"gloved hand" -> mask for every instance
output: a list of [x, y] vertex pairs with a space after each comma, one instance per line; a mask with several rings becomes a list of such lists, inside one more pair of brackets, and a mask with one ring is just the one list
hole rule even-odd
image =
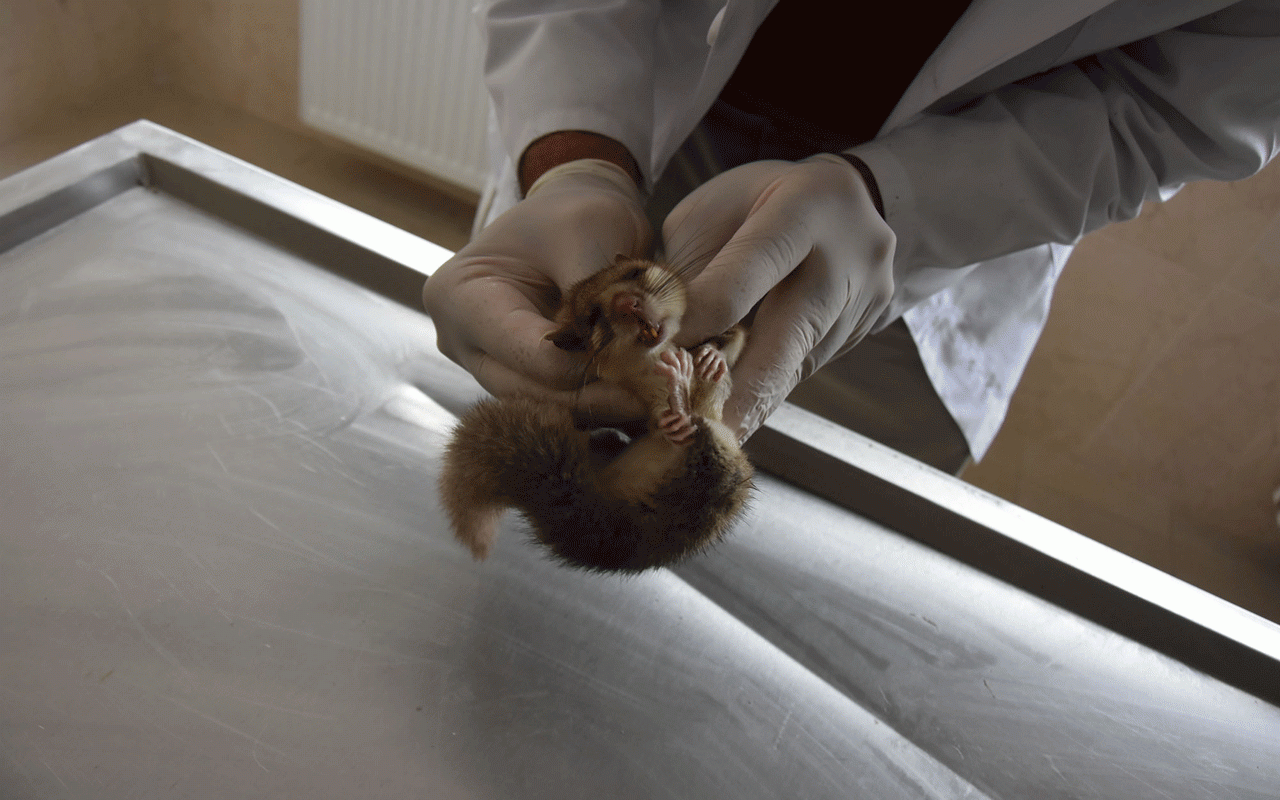
[[676, 268], [700, 253], [717, 253], [689, 282], [689, 308], [676, 342], [688, 347], [720, 333], [745, 318], [758, 301], [746, 348], [733, 370], [734, 389], [725, 407], [725, 422], [744, 442], [800, 381], [865, 337], [892, 296], [895, 235], [877, 212], [862, 177], [844, 158], [824, 153], [799, 162], [755, 161], [720, 174], [690, 194], [669, 215], [662, 226], [666, 253]]
[[604, 405], [621, 416], [644, 417], [642, 406], [622, 390], [594, 384], [583, 391], [583, 361], [579, 355], [562, 351], [543, 337], [554, 328], [552, 320], [562, 290], [608, 265], [616, 255], [643, 256], [650, 251], [652, 233], [635, 183], [623, 170], [604, 161], [579, 159], [547, 171], [530, 189], [525, 198], [489, 225], [427, 280], [423, 294], [424, 304], [436, 326], [440, 351], [469, 371], [490, 392], [498, 396], [519, 393], [539, 395], [581, 407]]

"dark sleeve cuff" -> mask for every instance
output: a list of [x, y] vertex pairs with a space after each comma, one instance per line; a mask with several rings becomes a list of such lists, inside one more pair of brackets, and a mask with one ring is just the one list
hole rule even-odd
[[884, 219], [885, 213], [881, 194], [874, 176], [867, 164], [859, 158], [849, 153], [841, 152], [835, 154], [847, 160], [861, 175], [867, 187], [879, 216]]
[[626, 172], [643, 192], [644, 181], [636, 161], [624, 145], [610, 138], [587, 131], [557, 131], [538, 138], [527, 147], [520, 157], [517, 172], [522, 198], [542, 174], [563, 163], [586, 158], [604, 160], [614, 164]]

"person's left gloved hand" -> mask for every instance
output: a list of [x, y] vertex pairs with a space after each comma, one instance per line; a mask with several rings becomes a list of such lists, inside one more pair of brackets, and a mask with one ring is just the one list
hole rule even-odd
[[800, 162], [766, 161], [748, 163], [717, 176], [690, 194], [670, 213], [663, 225], [665, 250], [675, 267], [695, 253], [716, 253], [707, 266], [689, 280], [690, 301], [677, 342], [688, 347], [719, 334], [741, 320], [759, 303], [745, 350], [733, 370], [733, 391], [725, 407], [725, 423], [745, 441], [798, 383], [866, 336], [892, 296], [895, 235], [877, 212], [862, 176], [840, 156], [821, 154]]
[[650, 249], [651, 231], [636, 184], [619, 166], [588, 159], [568, 162], [546, 172], [522, 200], [488, 226], [429, 277], [423, 290], [424, 305], [436, 325], [439, 350], [473, 374], [480, 384], [496, 396], [533, 395], [581, 409], [593, 409], [601, 419], [633, 419], [645, 416], [639, 401], [620, 388], [600, 382], [584, 385], [587, 378], [583, 354], [563, 352], [545, 337], [556, 328], [553, 317], [564, 290], [607, 265], [615, 255], [642, 256]]

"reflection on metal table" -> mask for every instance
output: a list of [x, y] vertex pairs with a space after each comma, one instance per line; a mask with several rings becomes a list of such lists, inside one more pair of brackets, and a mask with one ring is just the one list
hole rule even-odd
[[559, 569], [526, 543], [509, 520], [492, 559], [476, 565], [443, 526], [434, 487], [439, 451], [457, 412], [481, 395], [473, 380], [437, 353], [431, 322], [417, 308], [423, 275], [450, 255], [441, 249], [150, 123], [138, 122], [0, 183], [0, 751], [0, 795], [6, 798], [345, 797], [518, 798], [1272, 798], [1280, 783], [1280, 628], [1046, 521], [789, 407], [754, 440], [761, 492], [730, 541], [681, 567], [624, 579]]

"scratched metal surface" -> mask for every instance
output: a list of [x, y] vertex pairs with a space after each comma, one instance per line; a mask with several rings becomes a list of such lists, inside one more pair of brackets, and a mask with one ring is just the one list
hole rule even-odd
[[719, 551], [681, 567], [628, 579], [583, 575], [547, 564], [508, 524], [491, 561], [477, 565], [448, 538], [433, 489], [439, 447], [456, 411], [478, 394], [472, 380], [438, 355], [428, 319], [164, 192], [132, 187], [0, 255], [0, 797], [167, 798], [171, 797], [694, 798], [1273, 798], [1280, 783], [1280, 709], [847, 511], [764, 475], [751, 516]]

